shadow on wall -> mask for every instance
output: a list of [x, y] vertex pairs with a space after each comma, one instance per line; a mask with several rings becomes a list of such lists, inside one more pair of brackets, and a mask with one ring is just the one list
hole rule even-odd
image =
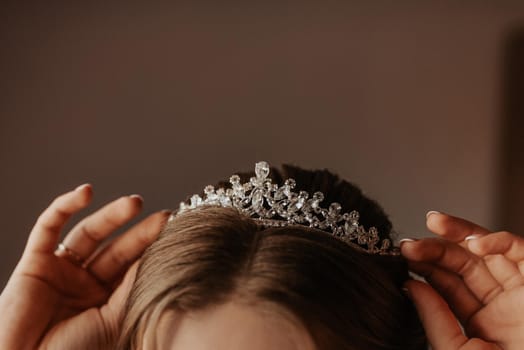
[[524, 117], [524, 26], [521, 25], [509, 33], [504, 47], [503, 68], [503, 77], [502, 116], [503, 120], [502, 127], [501, 143], [500, 196], [498, 208], [498, 222], [501, 228], [524, 235]]

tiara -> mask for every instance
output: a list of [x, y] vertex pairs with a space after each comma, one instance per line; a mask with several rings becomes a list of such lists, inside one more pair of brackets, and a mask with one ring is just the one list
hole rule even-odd
[[327, 232], [356, 249], [370, 254], [389, 255], [399, 255], [399, 249], [393, 246], [390, 239], [380, 239], [376, 227], [370, 227], [367, 231], [359, 222], [360, 213], [355, 210], [348, 213], [341, 213], [342, 208], [339, 203], [333, 202], [326, 209], [320, 205], [325, 195], [321, 192], [312, 193], [311, 199], [307, 191], [292, 192], [296, 185], [295, 179], [288, 178], [281, 187], [273, 183], [269, 176], [270, 168], [267, 162], [258, 162], [255, 166], [255, 177], [251, 177], [249, 182], [242, 184], [239, 175], [232, 175], [229, 181], [232, 187], [227, 189], [221, 188], [216, 189], [211, 184], [205, 187], [203, 197], [196, 194], [190, 198], [189, 203], [181, 202], [178, 211], [169, 218], [173, 219], [176, 214], [200, 207], [209, 206], [231, 207], [251, 218], [264, 227], [282, 227], [294, 225], [301, 225]]

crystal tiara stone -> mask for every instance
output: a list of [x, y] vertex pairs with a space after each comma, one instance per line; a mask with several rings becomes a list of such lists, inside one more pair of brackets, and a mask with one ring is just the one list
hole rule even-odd
[[355, 210], [348, 213], [341, 213], [342, 209], [340, 203], [332, 202], [327, 208], [320, 205], [324, 198], [323, 192], [315, 192], [311, 196], [305, 191], [293, 192], [296, 185], [295, 180], [291, 178], [287, 179], [282, 186], [272, 183], [272, 179], [268, 177], [270, 172], [270, 168], [267, 162], [256, 162], [255, 171], [256, 176], [251, 178], [249, 182], [243, 184], [238, 174], [230, 177], [231, 188], [226, 189], [220, 188], [216, 189], [210, 185], [205, 187], [203, 197], [196, 194], [191, 197], [189, 203], [181, 202], [177, 212], [172, 215], [171, 220], [179, 213], [204, 206], [232, 207], [258, 222], [262, 227], [282, 227], [294, 225], [301, 225], [327, 232], [356, 249], [370, 254], [389, 255], [400, 255], [399, 249], [393, 246], [390, 239], [380, 239], [376, 227], [371, 227], [366, 230], [359, 222], [359, 212]]

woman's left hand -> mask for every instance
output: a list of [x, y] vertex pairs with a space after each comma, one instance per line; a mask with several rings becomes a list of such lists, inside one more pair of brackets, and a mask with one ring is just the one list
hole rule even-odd
[[39, 217], [31, 233], [23, 255], [0, 297], [0, 318], [2, 322], [0, 329], [0, 349], [113, 349], [119, 334], [122, 311], [129, 289], [133, 282], [135, 269], [131, 267], [140, 256], [146, 247], [152, 243], [160, 231], [169, 213], [164, 211], [153, 214], [101, 249], [100, 245], [110, 234], [136, 216], [141, 211], [142, 201], [141, 196], [124, 196], [110, 203], [81, 221], [66, 235], [62, 246], [57, 250], [61, 229], [71, 215], [86, 207], [91, 202], [92, 190], [90, 185], [84, 185], [57, 198]]

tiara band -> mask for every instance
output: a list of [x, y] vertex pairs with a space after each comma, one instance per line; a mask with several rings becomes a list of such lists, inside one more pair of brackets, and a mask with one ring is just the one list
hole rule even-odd
[[189, 203], [181, 202], [178, 211], [171, 216], [170, 220], [179, 213], [205, 206], [231, 207], [254, 220], [263, 227], [283, 227], [295, 225], [300, 225], [324, 231], [341, 240], [356, 249], [370, 254], [389, 255], [400, 255], [399, 249], [393, 246], [390, 239], [380, 239], [376, 227], [371, 227], [366, 230], [359, 222], [359, 212], [355, 210], [348, 213], [341, 213], [342, 208], [339, 203], [333, 202], [326, 208], [320, 207], [325, 195], [321, 192], [314, 192], [310, 198], [308, 191], [293, 192], [296, 185], [295, 180], [291, 178], [287, 179], [282, 186], [273, 183], [269, 176], [270, 168], [267, 162], [258, 162], [255, 166], [255, 177], [250, 178], [249, 182], [242, 184], [239, 175], [231, 175], [230, 180], [231, 188], [226, 189], [220, 188], [216, 189], [210, 185], [205, 187], [203, 197], [196, 194], [191, 197]]

